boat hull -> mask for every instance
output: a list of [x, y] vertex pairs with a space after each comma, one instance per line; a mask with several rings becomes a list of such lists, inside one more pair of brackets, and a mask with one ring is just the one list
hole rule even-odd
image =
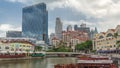
[[25, 54], [17, 54], [11, 55], [3, 54], [5, 55], [0, 55], [0, 58], [20, 58], [25, 57]]

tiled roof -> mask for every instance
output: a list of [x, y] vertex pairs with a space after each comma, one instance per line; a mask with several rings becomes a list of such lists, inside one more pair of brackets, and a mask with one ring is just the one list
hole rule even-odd
[[32, 45], [35, 46], [34, 44], [26, 40], [15, 40], [11, 39], [13, 40], [0, 40], [2, 43], [27, 43]]
[[52, 40], [60, 40], [56, 37], [53, 37]]

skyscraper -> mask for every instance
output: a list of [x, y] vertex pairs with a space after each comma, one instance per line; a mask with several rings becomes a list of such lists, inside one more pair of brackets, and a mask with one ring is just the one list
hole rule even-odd
[[95, 26], [95, 30], [90, 30], [90, 27], [87, 27], [86, 24], [82, 23], [79, 28], [77, 25], [74, 25], [74, 30], [76, 31], [80, 31], [88, 33], [89, 39], [92, 40], [95, 33], [96, 35], [98, 32], [96, 27]]
[[85, 26], [87, 25], [83, 23], [79, 26], [81, 27], [79, 27], [76, 25], [74, 26], [74, 30], [84, 32], [88, 33], [89, 38], [89, 40], [91, 36], [90, 33], [90, 28]]
[[46, 4], [44, 3], [40, 3], [35, 5], [34, 5], [23, 8], [22, 15], [22, 28], [23, 36], [26, 37], [30, 38], [34, 38], [38, 40], [44, 40], [47, 44], [48, 42], [48, 11], [46, 9]]
[[61, 18], [56, 18], [56, 22], [55, 31], [56, 36], [58, 39], [62, 39], [62, 23], [60, 19]]
[[70, 25], [67, 26], [67, 31], [72, 31], [72, 26]]

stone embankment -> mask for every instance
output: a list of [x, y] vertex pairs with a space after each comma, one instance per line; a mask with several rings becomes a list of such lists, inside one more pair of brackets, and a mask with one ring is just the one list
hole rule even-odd
[[34, 59], [38, 59], [43, 57], [23, 57], [21, 58], [0, 58], [0, 61], [9, 60], [25, 60]]

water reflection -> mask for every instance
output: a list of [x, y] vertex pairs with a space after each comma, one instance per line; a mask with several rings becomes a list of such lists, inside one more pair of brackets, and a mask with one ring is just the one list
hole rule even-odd
[[76, 62], [75, 58], [48, 58], [44, 59], [39, 59], [25, 60], [21, 60], [17, 61], [19, 60], [14, 61], [16, 60], [12, 61], [0, 61], [0, 68], [54, 68], [52, 67], [56, 64], [65, 64], [76, 63]]

